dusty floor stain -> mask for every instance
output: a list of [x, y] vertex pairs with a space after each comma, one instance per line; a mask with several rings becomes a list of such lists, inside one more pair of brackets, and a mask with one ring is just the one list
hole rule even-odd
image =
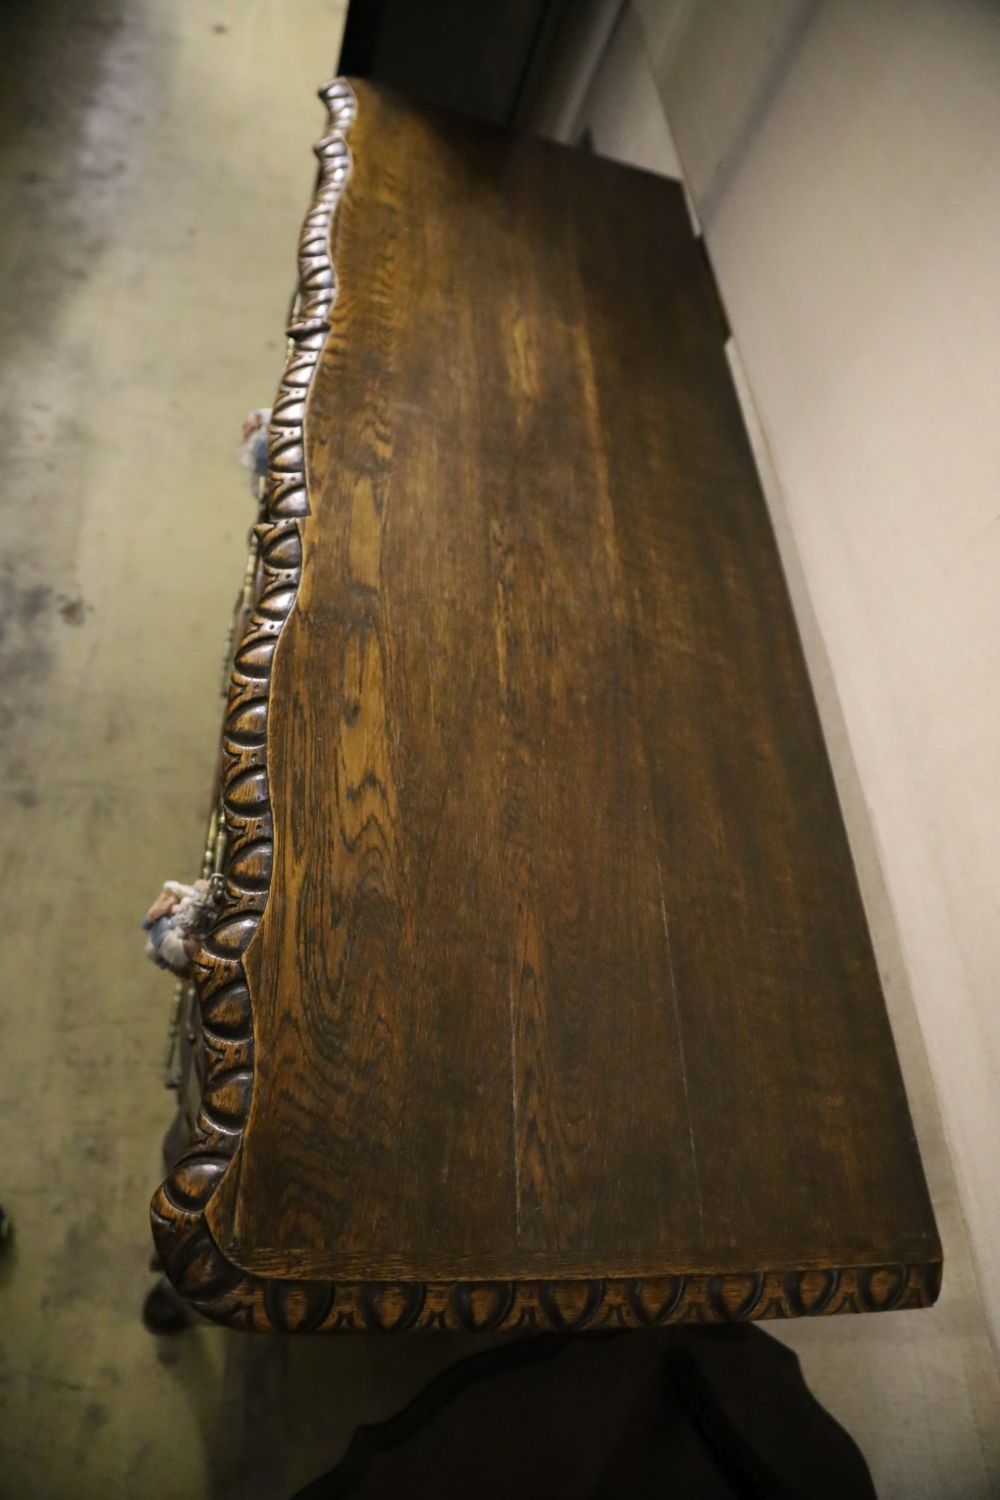
[[66, 624], [77, 626], [84, 624], [87, 607], [83, 599], [78, 597], [70, 599], [60, 596], [57, 606], [59, 615]]

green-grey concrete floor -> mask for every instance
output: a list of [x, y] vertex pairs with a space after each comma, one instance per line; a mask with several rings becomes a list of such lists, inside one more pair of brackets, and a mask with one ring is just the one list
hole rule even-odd
[[[172, 1341], [152, 1339], [139, 1322], [150, 1253], [146, 1211], [173, 1102], [162, 1086], [162, 1059], [172, 986], [143, 959], [138, 920], [164, 876], [190, 876], [200, 849], [218, 721], [221, 646], [243, 565], [251, 504], [235, 455], [243, 412], [270, 401], [279, 369], [295, 242], [315, 168], [309, 148], [324, 118], [313, 92], [337, 58], [341, 0], [9, 0], [0, 20], [0, 381], [2, 504], [0, 543], [0, 1198], [16, 1220], [15, 1240], [0, 1260], [0, 1495], [12, 1500], [281, 1498], [336, 1461], [355, 1423], [386, 1415], [470, 1342], [438, 1337], [289, 1341], [250, 1338], [203, 1325]], [[934, 1313], [788, 1329], [814, 1389], [860, 1440], [885, 1496], [970, 1499], [994, 1493], [996, 1385], [943, 1149], [929, 1123], [934, 1186], [951, 1259], [947, 1295]]]

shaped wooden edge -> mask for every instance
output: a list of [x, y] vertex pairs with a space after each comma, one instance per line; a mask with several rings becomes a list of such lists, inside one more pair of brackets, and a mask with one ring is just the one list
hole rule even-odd
[[299, 243], [299, 291], [290, 327], [287, 359], [272, 411], [265, 492], [268, 520], [257, 527], [262, 569], [261, 589], [234, 657], [223, 736], [223, 798], [227, 835], [225, 900], [219, 919], [194, 962], [203, 1032], [205, 1080], [192, 1142], [154, 1196], [150, 1214], [159, 1257], [174, 1287], [200, 1314], [244, 1330], [285, 1332], [451, 1330], [575, 1330], [722, 1322], [919, 1307], [932, 1304], [940, 1286], [940, 1264], [865, 1266], [836, 1269], [556, 1281], [344, 1283], [256, 1277], [231, 1262], [214, 1240], [205, 1209], [238, 1154], [253, 1084], [253, 1016], [243, 957], [259, 926], [270, 885], [273, 839], [266, 759], [270, 675], [280, 631], [294, 604], [303, 562], [298, 518], [309, 514], [304, 432], [309, 387], [328, 335], [336, 285], [331, 246], [336, 209], [350, 170], [347, 136], [358, 106], [349, 85], [336, 79], [318, 90], [328, 110], [328, 129], [314, 148], [321, 166]]
[[199, 1312], [212, 1320], [246, 1331], [287, 1333], [385, 1333], [435, 1329], [450, 1331], [587, 1331], [657, 1327], [680, 1323], [716, 1324], [793, 1317], [875, 1312], [928, 1307], [936, 1300], [940, 1284], [940, 1263], [739, 1274], [680, 1274], [653, 1278], [472, 1282], [338, 1282], [259, 1277], [247, 1274], [222, 1254], [205, 1222], [204, 1207], [228, 1162], [203, 1150], [190, 1152], [156, 1195], [152, 1208], [153, 1229], [161, 1259], [174, 1288]]

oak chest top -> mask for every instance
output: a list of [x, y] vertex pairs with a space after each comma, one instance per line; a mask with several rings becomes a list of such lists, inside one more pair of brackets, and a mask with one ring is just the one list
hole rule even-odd
[[713, 294], [677, 185], [576, 152], [446, 121], [365, 84], [323, 90], [331, 116], [300, 254], [301, 289], [271, 427], [268, 506], [256, 603], [236, 656], [224, 737], [227, 902], [198, 962], [207, 1075], [196, 1139], [154, 1201], [154, 1222], [171, 1276], [206, 1312], [254, 1328], [591, 1326], [923, 1305], [936, 1295], [940, 1251], [851, 858], [777, 552], [728, 372]]

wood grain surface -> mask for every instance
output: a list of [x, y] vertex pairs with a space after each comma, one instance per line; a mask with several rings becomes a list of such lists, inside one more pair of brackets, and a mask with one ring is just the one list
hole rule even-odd
[[[264, 543], [284, 551], [264, 589], [285, 586], [275, 624], [242, 650], [270, 679], [265, 748], [230, 783], [271, 799], [253, 919], [230, 915], [210, 950], [241, 955], [253, 1042], [236, 1102], [239, 1147], [218, 1147], [198, 1253], [275, 1286], [298, 1277], [296, 1325], [320, 1326], [335, 1304], [310, 1304], [311, 1283], [366, 1284], [402, 1283], [384, 1323], [414, 1323], [430, 1292], [455, 1310], [450, 1283], [499, 1283], [556, 1327], [587, 1320], [588, 1299], [643, 1303], [642, 1278], [662, 1279], [649, 1315], [742, 1316], [926, 1303], [936, 1295], [940, 1251], [844, 828], [770, 526], [730, 381], [709, 283], [676, 185], [584, 154], [447, 121], [359, 83], [350, 176], [331, 223], [337, 286], [304, 411], [304, 482]], [[209, 975], [202, 1004], [228, 991]]]

